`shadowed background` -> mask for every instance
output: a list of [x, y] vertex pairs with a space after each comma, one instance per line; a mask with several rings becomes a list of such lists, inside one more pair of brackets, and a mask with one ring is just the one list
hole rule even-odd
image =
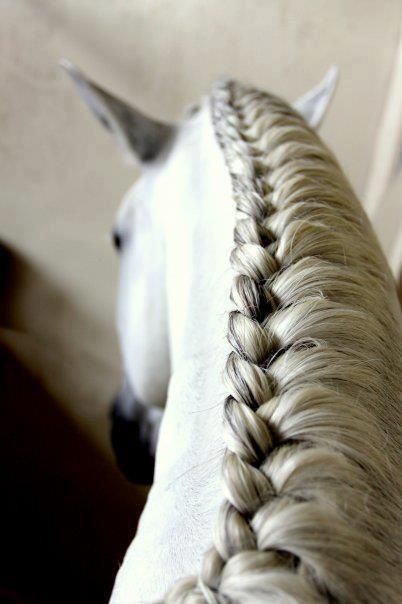
[[332, 63], [340, 67], [340, 85], [320, 133], [335, 152], [372, 218], [396, 275], [399, 269], [402, 245], [400, 148], [401, 136], [402, 81], [398, 45], [402, 8], [399, 0], [382, 3], [342, 0], [335, 2], [287, 0], [222, 1], [204, 0], [169, 1], [99, 0], [2, 0], [0, 7], [0, 158], [1, 206], [0, 239], [4, 247], [1, 257], [1, 302], [2, 394], [2, 462], [6, 484], [5, 510], [7, 564], [2, 568], [0, 600], [7, 602], [106, 602], [122, 553], [133, 535], [146, 490], [128, 485], [115, 468], [108, 440], [108, 406], [120, 380], [120, 359], [114, 327], [114, 311], [118, 264], [108, 236], [120, 198], [136, 177], [135, 170], [122, 164], [113, 143], [85, 108], [58, 64], [59, 57], [67, 57], [98, 83], [157, 117], [168, 120], [179, 119], [184, 106], [207, 92], [215, 78], [226, 73], [293, 100], [318, 82]]

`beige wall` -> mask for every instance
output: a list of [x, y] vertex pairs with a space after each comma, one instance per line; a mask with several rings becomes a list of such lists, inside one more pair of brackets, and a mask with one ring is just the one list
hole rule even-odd
[[373, 149], [387, 94], [402, 15], [401, 0], [372, 1], [354, 0], [318, 0], [306, 2], [299, 0], [181, 0], [141, 2], [137, 0], [2, 0], [0, 7], [0, 124], [1, 240], [18, 253], [8, 298], [9, 306], [3, 312], [1, 337], [33, 371], [55, 398], [106, 452], [106, 408], [119, 380], [119, 355], [114, 329], [114, 303], [118, 263], [107, 238], [119, 200], [136, 175], [121, 163], [113, 144], [88, 113], [57, 64], [60, 57], [66, 56], [99, 82], [157, 116], [170, 119], [179, 117], [183, 107], [207, 91], [212, 81], [222, 73], [234, 76], [293, 99], [318, 81], [332, 63], [340, 66], [341, 78], [338, 92], [321, 133], [337, 154], [359, 195], [364, 193], [373, 156]]

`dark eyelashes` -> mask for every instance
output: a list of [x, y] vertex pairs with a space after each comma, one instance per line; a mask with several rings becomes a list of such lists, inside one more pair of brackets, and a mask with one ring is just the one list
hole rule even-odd
[[117, 251], [120, 251], [122, 246], [122, 238], [120, 234], [117, 231], [113, 230], [112, 233], [112, 239], [113, 245]]

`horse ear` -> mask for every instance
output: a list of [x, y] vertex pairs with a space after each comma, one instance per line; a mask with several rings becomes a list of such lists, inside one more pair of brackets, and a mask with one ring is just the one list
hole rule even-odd
[[73, 65], [68, 61], [63, 59], [60, 63], [74, 82], [81, 97], [95, 116], [105, 128], [111, 132], [124, 156], [129, 158], [133, 158], [142, 163], [150, 162], [157, 157], [173, 135], [175, 128], [171, 125], [154, 120], [143, 114], [123, 101], [114, 96], [89, 80]]
[[294, 102], [293, 106], [314, 129], [319, 127], [333, 97], [336, 87], [338, 79], [338, 67], [332, 66], [328, 71], [323, 79], [318, 85]]

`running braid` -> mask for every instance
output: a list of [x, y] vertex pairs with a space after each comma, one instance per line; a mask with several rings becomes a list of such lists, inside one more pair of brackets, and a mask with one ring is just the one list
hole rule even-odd
[[267, 603], [396, 603], [401, 601], [401, 509], [399, 409], [399, 315], [392, 279], [366, 217], [332, 154], [296, 112], [277, 97], [245, 88], [233, 81], [217, 83], [212, 95], [212, 114], [215, 131], [229, 168], [238, 215], [231, 261], [234, 273], [228, 334], [232, 350], [225, 367], [229, 394], [224, 405], [224, 424], [227, 448], [223, 468], [225, 496], [217, 523], [214, 545], [204, 556], [200, 575], [180, 581], [165, 598], [168, 604]]

